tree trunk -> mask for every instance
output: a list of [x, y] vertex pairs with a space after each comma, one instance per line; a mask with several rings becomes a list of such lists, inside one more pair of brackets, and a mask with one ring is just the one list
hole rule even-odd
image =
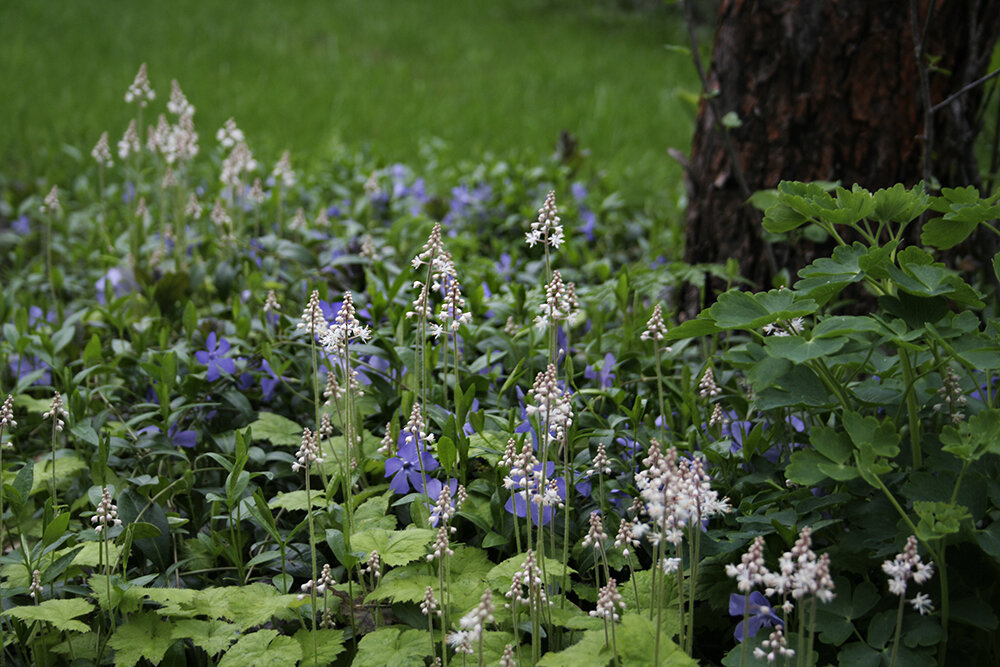
[[[766, 245], [761, 236], [760, 213], [745, 203], [751, 191], [775, 187], [781, 180], [838, 181], [849, 188], [854, 182], [872, 190], [899, 182], [912, 186], [923, 178], [924, 124], [925, 106], [922, 99], [909, 2], [894, 0], [723, 0], [720, 6], [713, 58], [707, 77], [710, 99], [702, 99], [687, 174], [689, 198], [685, 259], [690, 263], [721, 263], [731, 256], [739, 260], [741, 274], [760, 288], [770, 288], [777, 271], [787, 269], [791, 275], [830, 248], [817, 247], [801, 239], [794, 244]], [[925, 53], [933, 62], [928, 81], [932, 106], [984, 74], [1000, 29], [1000, 0], [917, 0], [920, 28], [926, 26]], [[933, 114], [932, 175], [944, 185], [982, 185], [972, 147], [979, 128], [984, 87], [979, 85]], [[720, 116], [734, 112], [742, 124], [728, 131], [733, 147], [728, 150]], [[730, 151], [737, 157], [738, 169], [732, 167]], [[695, 303], [687, 294], [685, 305]]]

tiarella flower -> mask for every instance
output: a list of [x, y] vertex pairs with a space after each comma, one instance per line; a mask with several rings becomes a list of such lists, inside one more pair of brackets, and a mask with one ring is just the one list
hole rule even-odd
[[100, 167], [109, 168], [113, 166], [113, 162], [109, 144], [109, 137], [108, 132], [103, 132], [97, 143], [91, 151], [91, 155]]
[[221, 373], [234, 374], [236, 369], [234, 360], [223, 356], [230, 350], [231, 344], [224, 338], [218, 339], [215, 332], [211, 332], [206, 341], [206, 349], [195, 353], [197, 361], [207, 367], [206, 381], [213, 382], [219, 378]]
[[146, 63], [142, 63], [132, 83], [127, 90], [124, 98], [126, 103], [137, 102], [140, 107], [144, 107], [155, 98], [155, 93], [152, 89], [149, 82]]
[[122, 526], [122, 522], [118, 517], [118, 508], [112, 501], [111, 493], [108, 487], [102, 487], [102, 498], [97, 507], [95, 514], [91, 517], [91, 521], [95, 526], [95, 532], [99, 533], [108, 527]]
[[[425, 479], [421, 471], [421, 460], [424, 474], [438, 469], [439, 464], [432, 454], [423, 449], [422, 443], [418, 451], [418, 444], [401, 433], [400, 438], [402, 442], [398, 447], [398, 456], [388, 459], [385, 464], [385, 477], [393, 476], [389, 487], [396, 493], [405, 494], [413, 490], [420, 492], [424, 492]], [[431, 480], [427, 478], [428, 486]]]
[[603, 364], [598, 372], [594, 367], [588, 364], [585, 369], [584, 374], [585, 378], [598, 381], [598, 385], [602, 390], [611, 387], [616, 377], [614, 372], [616, 365], [616, 358], [611, 352], [607, 352], [604, 357]]
[[743, 617], [747, 609], [749, 609], [746, 628], [743, 619], [738, 623], [734, 632], [734, 636], [738, 642], [743, 642], [746, 637], [755, 637], [762, 627], [782, 626], [784, 623], [781, 618], [776, 615], [767, 599], [758, 591], [754, 591], [748, 595], [744, 594], [731, 594], [729, 604], [729, 612], [731, 616]]
[[555, 201], [555, 193], [553, 191], [548, 193], [542, 207], [539, 209], [537, 221], [531, 223], [531, 230], [526, 233], [526, 241], [531, 248], [538, 243], [558, 249], [564, 241], [564, 234]]
[[933, 575], [933, 562], [923, 563], [917, 549], [917, 538], [911, 534], [907, 540], [904, 550], [891, 561], [887, 560], [883, 562], [882, 569], [890, 577], [889, 584], [889, 591], [895, 595], [904, 596], [907, 589], [907, 585], [910, 580], [919, 585], [930, 579]]

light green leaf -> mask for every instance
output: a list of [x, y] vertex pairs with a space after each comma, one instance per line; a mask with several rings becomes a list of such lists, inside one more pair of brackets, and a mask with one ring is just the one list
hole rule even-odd
[[214, 619], [210, 620], [182, 619], [175, 623], [172, 635], [174, 639], [190, 639], [195, 646], [205, 651], [209, 656], [213, 656], [228, 648], [233, 641], [238, 635], [239, 629], [237, 625]]
[[358, 646], [358, 650], [351, 667], [384, 667], [389, 664], [395, 667], [423, 667], [425, 663], [424, 658], [431, 655], [427, 632], [393, 626], [377, 630], [364, 636]]
[[[336, 629], [322, 629], [311, 631], [305, 628], [300, 628], [293, 637], [298, 643], [302, 653], [302, 666], [317, 664], [322, 665], [329, 665], [344, 649], [344, 631]], [[314, 633], [316, 649], [314, 654]]]
[[[618, 650], [623, 664], [628, 665], [651, 664], [656, 634], [656, 624], [645, 614], [632, 612], [623, 614], [620, 624], [616, 629]], [[660, 646], [660, 666], [697, 667], [699, 663], [687, 655], [672, 641], [666, 637], [661, 637]]]
[[79, 616], [91, 613], [94, 609], [94, 605], [81, 598], [71, 598], [67, 599], [53, 599], [44, 601], [37, 605], [17, 606], [2, 613], [26, 621], [41, 621], [49, 623], [59, 631], [85, 632], [90, 629], [82, 622], [74, 619]]
[[376, 589], [366, 597], [365, 602], [371, 602], [387, 600], [393, 602], [418, 602], [423, 600], [428, 586], [434, 589], [438, 586], [437, 577], [427, 574], [424, 567], [411, 566], [393, 569], [382, 576]]
[[154, 613], [142, 613], [131, 616], [128, 623], [118, 627], [107, 643], [116, 650], [114, 658], [116, 667], [131, 667], [144, 657], [155, 665], [159, 663], [175, 640], [173, 636], [173, 624]]
[[372, 528], [380, 528], [388, 531], [396, 528], [396, 517], [388, 511], [389, 504], [393, 491], [389, 491], [384, 494], [371, 497], [354, 510], [354, 529], [356, 534]]
[[433, 540], [435, 532], [429, 529], [420, 529], [411, 527], [405, 530], [389, 532], [378, 528], [374, 528], [364, 532], [356, 534], [352, 537], [351, 545], [353, 549], [366, 552], [370, 554], [373, 550], [377, 550], [383, 562], [390, 566], [401, 566], [425, 556], [427, 545]]
[[613, 656], [611, 647], [607, 645], [603, 628], [596, 630], [590, 630], [583, 633], [583, 637], [575, 644], [561, 651], [546, 653], [536, 664], [540, 667], [562, 667], [570, 664], [576, 667], [605, 667]]
[[[273, 509], [278, 508], [288, 510], [292, 510], [305, 511], [307, 507], [307, 494], [305, 490], [298, 490], [290, 492], [281, 492], [269, 501], [268, 506]], [[313, 507], [323, 507], [327, 504], [325, 496], [322, 492], [312, 491], [309, 499]]]
[[299, 424], [285, 417], [269, 412], [260, 412], [256, 420], [250, 424], [254, 440], [267, 440], [277, 446], [297, 446], [301, 445], [302, 428]]
[[298, 642], [291, 637], [279, 636], [276, 630], [265, 629], [245, 635], [225, 654], [219, 663], [219, 667], [242, 667], [246, 665], [253, 665], [257, 667], [284, 667], [296, 664], [302, 657], [302, 651]]

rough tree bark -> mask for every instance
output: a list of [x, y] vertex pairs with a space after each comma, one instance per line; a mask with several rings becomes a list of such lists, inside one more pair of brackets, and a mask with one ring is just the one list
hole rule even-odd
[[[875, 189], [899, 182], [910, 185], [921, 181], [924, 114], [909, 2], [897, 0], [723, 0], [720, 6], [713, 58], [707, 77], [710, 100], [702, 100], [687, 174], [690, 205], [687, 210], [686, 259], [689, 263], [723, 262], [730, 257], [738, 258], [742, 275], [762, 288], [770, 288], [777, 269], [794, 272], [830, 248], [817, 248], [805, 242], [768, 248], [761, 238], [760, 214], [745, 203], [749, 192], [774, 187], [782, 180], [828, 180]], [[932, 106], [984, 74], [1000, 30], [1000, 0], [917, 0], [920, 27], [926, 26], [925, 52], [935, 61], [928, 78]], [[933, 114], [933, 176], [944, 185], [981, 184], [973, 149], [985, 87], [976, 87]], [[718, 116], [735, 111], [743, 125], [729, 131], [739, 168], [733, 169]], [[688, 309], [693, 302], [689, 294], [685, 299]]]

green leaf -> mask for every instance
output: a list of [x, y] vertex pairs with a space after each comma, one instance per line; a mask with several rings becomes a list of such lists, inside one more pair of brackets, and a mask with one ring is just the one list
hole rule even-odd
[[[290, 492], [280, 492], [267, 504], [270, 509], [280, 508], [278, 509], [305, 511], [307, 508], [307, 494], [305, 490], [297, 490]], [[309, 495], [309, 500], [313, 507], [324, 507], [326, 504], [325, 494], [320, 491], [311, 491]]]
[[561, 667], [569, 665], [576, 667], [605, 667], [613, 656], [612, 648], [606, 644], [604, 629], [596, 630], [591, 630], [584, 632], [582, 638], [575, 644], [561, 651], [551, 651], [545, 654], [536, 664], [540, 667]]
[[696, 318], [689, 320], [669, 330], [664, 340], [680, 340], [708, 335], [713, 335], [722, 331], [706, 313], [703, 313]]
[[839, 667], [878, 667], [881, 661], [881, 653], [862, 642], [855, 642], [845, 646], [837, 655], [838, 663]]
[[295, 638], [284, 636], [279, 636], [276, 630], [265, 629], [242, 636], [234, 646], [228, 650], [219, 663], [219, 667], [241, 667], [245, 665], [253, 665], [257, 667], [283, 667], [296, 664], [302, 658], [303, 652]]
[[131, 667], [144, 657], [155, 665], [159, 663], [175, 640], [173, 636], [173, 624], [155, 613], [141, 613], [131, 616], [127, 623], [118, 627], [107, 643], [115, 650], [114, 661], [115, 667]]
[[90, 628], [82, 622], [74, 619], [79, 616], [91, 613], [94, 609], [94, 605], [81, 598], [69, 598], [67, 599], [53, 599], [44, 601], [37, 605], [31, 605], [14, 607], [3, 612], [3, 614], [26, 621], [40, 621], [49, 623], [59, 631], [87, 632]]
[[[302, 654], [301, 665], [306, 666], [315, 664], [324, 665], [330, 665], [338, 655], [344, 651], [344, 631], [335, 629], [322, 629], [311, 631], [301, 627], [292, 637], [298, 642]], [[315, 653], [314, 650], [314, 634], [315, 636]]]
[[102, 346], [100, 338], [95, 332], [84, 348], [83, 355], [84, 366], [88, 368], [98, 365], [102, 362]]
[[838, 352], [848, 341], [846, 337], [827, 338], [808, 340], [796, 335], [787, 336], [771, 336], [765, 339], [765, 347], [770, 355], [775, 357], [785, 359], [797, 364], [804, 363], [813, 359], [822, 358]]
[[920, 518], [917, 528], [917, 536], [923, 541], [930, 541], [942, 538], [960, 532], [961, 522], [971, 518], [971, 514], [965, 506], [957, 504], [938, 502], [916, 501], [914, 505], [914, 510]]
[[394, 530], [397, 522], [395, 515], [390, 513], [388, 509], [392, 491], [390, 490], [384, 494], [371, 497], [354, 510], [354, 532], [362, 532], [371, 528], [381, 528], [385, 530]]
[[790, 460], [785, 472], [786, 478], [793, 483], [808, 487], [815, 486], [827, 477], [826, 473], [821, 470], [819, 466], [830, 462], [815, 450], [801, 449], [791, 453]]
[[860, 265], [861, 260], [870, 251], [858, 241], [851, 246], [839, 246], [834, 249], [831, 257], [820, 257], [797, 272], [801, 279], [794, 284], [795, 290], [822, 303], [828, 302], [848, 285], [863, 280], [865, 274]]
[[763, 226], [766, 231], [773, 233], [786, 233], [799, 227], [809, 221], [810, 217], [793, 208], [784, 202], [780, 201], [768, 207], [765, 211], [763, 219]]
[[377, 550], [383, 562], [390, 566], [401, 566], [425, 556], [427, 547], [434, 538], [435, 531], [411, 527], [405, 530], [389, 532], [379, 528], [374, 528], [352, 535], [351, 545], [354, 550], [363, 551], [370, 554], [373, 550]]
[[930, 205], [930, 198], [924, 190], [921, 183], [908, 190], [901, 184], [896, 184], [890, 188], [877, 190], [874, 194], [874, 210], [870, 217], [876, 221], [886, 223], [890, 222], [907, 223], [913, 220], [923, 213]]
[[174, 639], [190, 639], [195, 646], [202, 649], [211, 657], [228, 648], [238, 634], [239, 626], [215, 619], [207, 620], [183, 619], [175, 622], [172, 635]]
[[975, 229], [979, 223], [975, 221], [964, 221], [937, 217], [927, 221], [921, 229], [921, 244], [941, 249], [949, 249], [965, 240]]
[[811, 314], [818, 309], [818, 304], [810, 299], [801, 299], [791, 290], [774, 290], [752, 294], [734, 289], [721, 294], [716, 303], [708, 309], [708, 315], [714, 319], [716, 326], [722, 329], [756, 329], [771, 323]]
[[[622, 664], [629, 665], [651, 664], [650, 657], [653, 653], [656, 633], [656, 625], [647, 615], [633, 612], [623, 614], [619, 625], [616, 629], [616, 641]], [[697, 667], [698, 662], [681, 651], [677, 645], [664, 635], [660, 642], [660, 665]], [[675, 614], [677, 610], [671, 609], [670, 613]]]
[[393, 626], [379, 629], [364, 636], [358, 645], [357, 653], [352, 663], [352, 667], [384, 667], [389, 664], [395, 667], [424, 667], [424, 658], [432, 655], [426, 631]]
[[977, 460], [984, 454], [988, 452], [1000, 454], [1000, 410], [990, 409], [972, 416], [967, 422], [961, 423], [957, 428], [950, 426], [944, 426], [940, 438], [943, 445], [942, 449], [963, 460], [971, 462]]
[[436, 449], [438, 454], [439, 461], [446, 472], [450, 472], [457, 459], [457, 450], [454, 441], [449, 436], [442, 436], [438, 441]]
[[810, 440], [817, 451], [834, 463], [843, 463], [851, 459], [852, 447], [850, 440], [844, 434], [827, 427], [816, 427], [811, 431]]
[[267, 440], [277, 446], [297, 446], [301, 445], [302, 427], [295, 422], [285, 417], [269, 412], [261, 412], [251, 426], [255, 441], [260, 440]]

